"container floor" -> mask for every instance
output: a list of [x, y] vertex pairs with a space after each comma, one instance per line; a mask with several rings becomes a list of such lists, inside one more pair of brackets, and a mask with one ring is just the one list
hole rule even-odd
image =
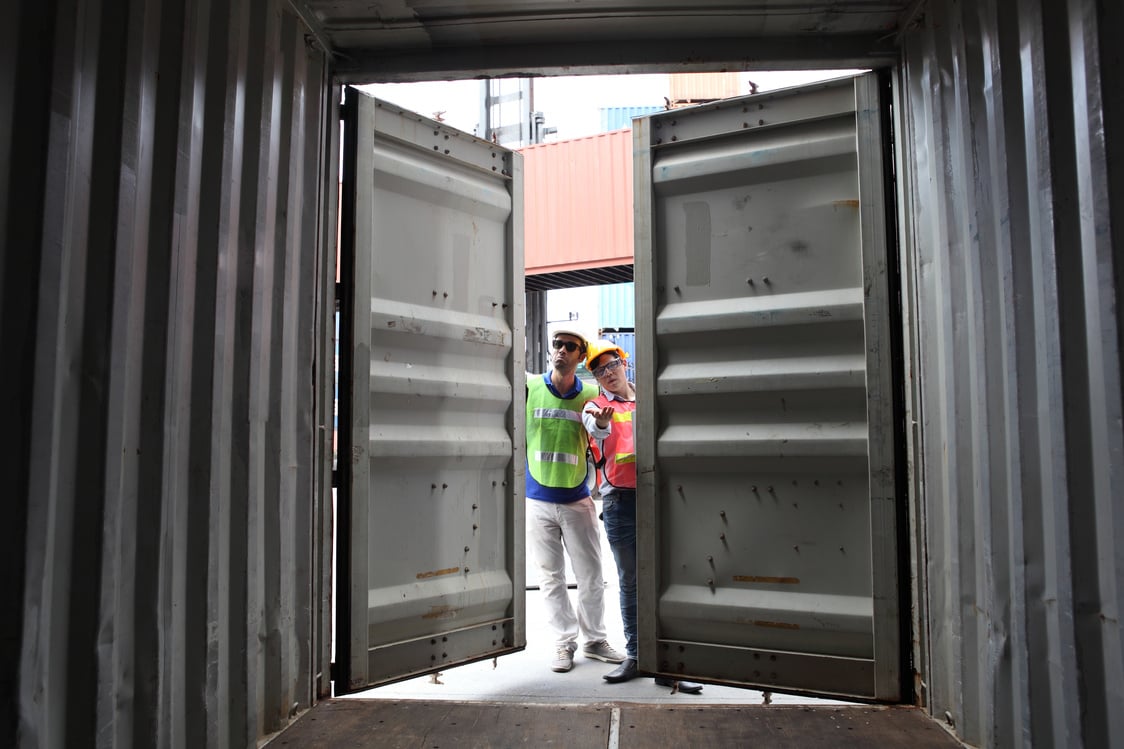
[[337, 699], [321, 703], [269, 742], [272, 747], [314, 747], [462, 749], [504, 747], [544, 747], [630, 749], [650, 749], [654, 747], [759, 747], [805, 749], [812, 747], [909, 747], [913, 749], [955, 749], [963, 745], [920, 710], [906, 707], [763, 705], [738, 706], [694, 704], [681, 706], [624, 704], [580, 705], [448, 702], [444, 701]]

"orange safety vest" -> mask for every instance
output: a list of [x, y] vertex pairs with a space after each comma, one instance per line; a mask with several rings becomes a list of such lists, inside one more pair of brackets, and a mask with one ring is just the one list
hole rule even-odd
[[611, 400], [602, 393], [590, 401], [600, 408], [610, 404], [614, 410], [609, 436], [603, 440], [590, 438], [590, 448], [597, 471], [598, 486], [608, 485], [616, 488], [629, 489], [636, 489], [636, 461], [633, 425], [633, 416], [636, 406], [635, 401]]

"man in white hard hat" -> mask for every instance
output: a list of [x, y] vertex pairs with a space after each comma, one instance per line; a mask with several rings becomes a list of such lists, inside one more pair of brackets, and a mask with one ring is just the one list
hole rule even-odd
[[[591, 445], [597, 472], [597, 485], [603, 501], [602, 514], [606, 533], [618, 570], [620, 605], [626, 640], [626, 657], [617, 668], [602, 677], [610, 683], [625, 682], [642, 675], [638, 668], [637, 623], [636, 502], [636, 461], [633, 417], [636, 406], [636, 390], [628, 378], [627, 353], [614, 342], [602, 339], [587, 345], [587, 368], [594, 374], [602, 392], [587, 403], [583, 412], [583, 421], [592, 438]], [[672, 687], [673, 691], [696, 694], [702, 691], [702, 684], [656, 676], [657, 685]]]
[[[597, 511], [588, 490], [586, 452], [589, 437], [581, 419], [584, 406], [598, 393], [584, 386], [575, 373], [587, 350], [587, 341], [581, 333], [571, 329], [555, 329], [551, 337], [551, 365], [545, 373], [527, 375], [526, 434], [526, 479], [528, 542], [540, 572], [540, 586], [551, 627], [556, 637], [556, 652], [550, 668], [558, 673], [571, 670], [579, 634], [584, 635], [583, 653], [586, 657], [618, 664], [625, 658], [608, 643], [604, 620], [604, 590]], [[565, 552], [569, 553], [577, 584], [577, 610], [571, 604], [565, 577]]]

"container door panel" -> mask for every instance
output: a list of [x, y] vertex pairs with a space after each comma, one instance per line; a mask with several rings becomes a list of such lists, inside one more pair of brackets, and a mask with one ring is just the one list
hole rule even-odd
[[891, 701], [901, 698], [893, 400], [880, 86], [874, 74], [663, 113], [636, 122], [635, 138], [637, 353], [639, 470], [640, 660], [646, 670], [719, 682], [820, 695]]
[[353, 254], [350, 460], [341, 459], [348, 489], [340, 514], [347, 531], [347, 559], [342, 572], [348, 619], [340, 631], [347, 653], [336, 662], [342, 689], [355, 690], [521, 649], [525, 646], [523, 536], [523, 282], [521, 156], [348, 88], [353, 105], [355, 153], [343, 170], [353, 169], [355, 212]]

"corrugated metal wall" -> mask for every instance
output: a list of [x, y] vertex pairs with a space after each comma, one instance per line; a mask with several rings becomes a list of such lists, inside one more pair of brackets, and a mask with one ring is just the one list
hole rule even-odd
[[[326, 684], [325, 548], [314, 546], [328, 520], [327, 483], [331, 394], [313, 390], [317, 370], [331, 360], [330, 324], [319, 319], [331, 287], [329, 258], [317, 251], [334, 237], [334, 214], [322, 186], [335, 183], [332, 87], [299, 22], [281, 0], [121, 3], [19, 0], [0, 26], [0, 343], [6, 357], [0, 378], [8, 438], [1, 453], [6, 516], [0, 531], [0, 579], [14, 604], [0, 620], [0, 745], [243, 746], [283, 724], [292, 705], [303, 706]], [[904, 205], [902, 261], [915, 464], [919, 684], [934, 714], [978, 745], [1124, 746], [1124, 639], [1121, 632], [1124, 441], [1122, 422], [1121, 220], [1124, 191], [1123, 10], [1119, 2], [928, 1], [920, 30], [906, 34], [898, 117]]]
[[6, 599], [2, 642], [1, 746], [245, 746], [282, 726], [326, 687], [325, 551], [318, 542], [330, 515], [329, 490], [331, 395], [314, 391], [318, 368], [331, 367], [329, 308], [335, 263], [320, 249], [335, 243], [334, 215], [324, 185], [336, 186], [332, 91], [324, 56], [307, 43], [304, 26], [284, 2], [50, 2], [28, 0], [8, 9], [0, 38], [0, 204], [3, 395], [9, 436], [2, 453], [6, 518], [0, 538]]
[[1124, 11], [1120, 3], [987, 1], [978, 3], [928, 2], [921, 30], [906, 36], [901, 148], [906, 211], [903, 281], [906, 285], [909, 344], [913, 349], [912, 414], [917, 463], [913, 466], [914, 489], [923, 499], [917, 519], [925, 562], [919, 594], [922, 687], [934, 716], [950, 721], [964, 741], [983, 746], [1124, 747], [1124, 641], [1120, 621], [1124, 589], [1124, 511], [1124, 432], [1122, 428], [1122, 285], [1124, 281], [1124, 110], [1121, 51]]
[[623, 130], [588, 137], [522, 148], [527, 199], [525, 207], [525, 265], [527, 274], [567, 271], [578, 269], [631, 264], [633, 252], [632, 214], [632, 148], [630, 131]]

